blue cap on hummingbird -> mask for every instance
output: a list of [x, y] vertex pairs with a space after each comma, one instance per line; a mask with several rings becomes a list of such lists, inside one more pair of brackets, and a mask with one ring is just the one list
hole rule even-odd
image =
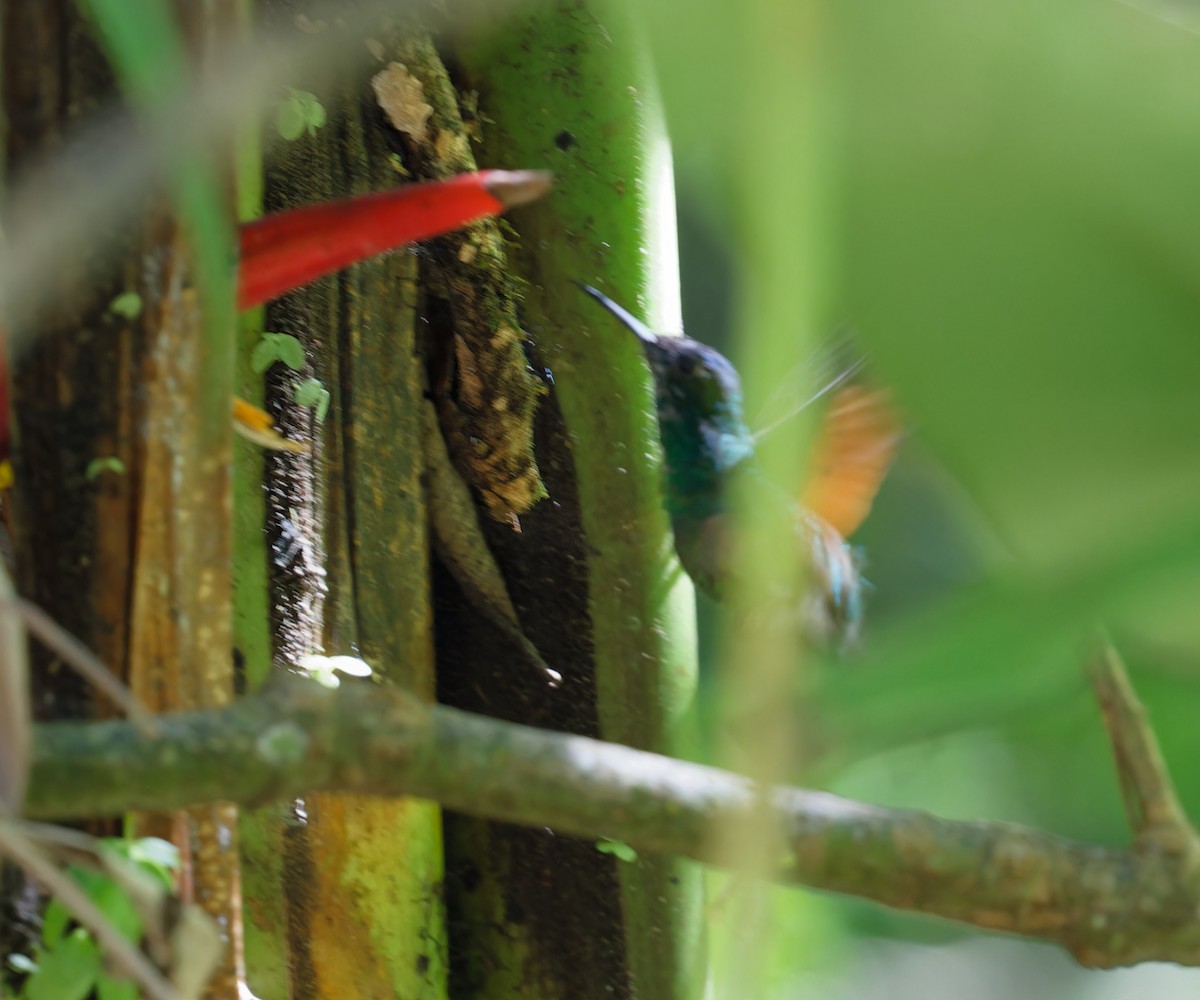
[[[665, 468], [664, 502], [672, 523], [677, 553], [684, 568], [699, 589], [720, 601], [733, 567], [730, 485], [736, 475], [760, 476], [755, 460], [755, 437], [745, 421], [740, 377], [731, 362], [715, 349], [685, 336], [660, 336], [596, 288], [576, 282], [639, 338], [652, 374]], [[771, 483], [763, 482], [765, 514], [777, 515], [781, 532], [795, 533], [807, 555], [810, 593], [803, 605], [806, 635], [818, 642], [843, 644], [854, 639], [860, 623], [863, 585], [856, 556], [846, 539], [866, 515], [899, 440], [898, 428], [885, 394], [838, 381], [838, 388], [831, 394], [817, 441], [817, 468], [799, 504], [792, 504]]]

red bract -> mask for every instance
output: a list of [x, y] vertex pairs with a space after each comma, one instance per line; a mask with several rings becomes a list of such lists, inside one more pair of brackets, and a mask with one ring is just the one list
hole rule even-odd
[[382, 252], [410, 243], [442, 234], [540, 196], [550, 187], [551, 175], [543, 171], [506, 171], [492, 170], [458, 176], [301, 208], [266, 217], [241, 227], [238, 284], [238, 307], [246, 310], [333, 271]]
[[[239, 227], [238, 309], [249, 309], [340, 268], [399, 246], [440, 235], [539, 197], [549, 189], [553, 177], [548, 171], [515, 171], [487, 170], [282, 212]], [[7, 457], [9, 450], [8, 376], [3, 335], [0, 331], [0, 460]]]

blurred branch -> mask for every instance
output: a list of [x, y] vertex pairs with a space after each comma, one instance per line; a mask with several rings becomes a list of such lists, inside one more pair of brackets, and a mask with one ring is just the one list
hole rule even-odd
[[23, 599], [16, 599], [15, 604], [18, 617], [32, 636], [104, 694], [147, 736], [157, 736], [157, 725], [155, 717], [127, 686], [79, 639], [61, 626], [53, 617], [33, 602]]
[[[128, 722], [56, 723], [38, 726], [26, 812], [33, 817], [83, 817], [145, 809], [167, 810], [221, 799], [245, 803], [295, 797], [315, 789], [422, 796], [466, 813], [583, 836], [624, 841], [641, 851], [675, 854], [719, 866], [738, 867], [739, 859], [714, 844], [713, 827], [736, 831], [762, 815], [752, 782], [738, 775], [612, 744], [520, 726], [422, 702], [409, 695], [366, 683], [349, 683], [336, 690], [284, 674], [259, 693], [226, 708], [162, 716], [164, 739], [150, 739]], [[948, 821], [919, 812], [870, 806], [820, 792], [778, 787], [769, 799], [786, 838], [775, 879], [868, 898], [886, 905], [1058, 943], [1085, 965], [1107, 968], [1155, 959], [1200, 967], [1200, 879], [1187, 853], [1163, 849], [1162, 841], [1139, 836], [1128, 851], [1100, 847], [1005, 823]], [[1139, 711], [1127, 684], [1103, 704], [1120, 707], [1121, 759], [1148, 759], [1129, 736]], [[1109, 659], [1107, 684], [1121, 676]], [[1145, 807], [1146, 816], [1160, 816], [1159, 806]]]

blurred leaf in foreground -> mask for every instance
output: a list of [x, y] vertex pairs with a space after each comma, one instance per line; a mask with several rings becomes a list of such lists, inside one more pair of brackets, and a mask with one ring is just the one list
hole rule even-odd
[[850, 5], [839, 12], [847, 43], [847, 308], [919, 427], [991, 515], [1015, 553], [1042, 574], [1123, 557], [1170, 525], [1195, 532], [1200, 495], [1200, 337], [1200, 252], [1192, 222], [1200, 208], [1195, 176], [1200, 160], [1200, 39], [1136, 9], [1075, 0], [1049, 5], [1020, 0], [988, 4], [911, 0], [907, 3]]

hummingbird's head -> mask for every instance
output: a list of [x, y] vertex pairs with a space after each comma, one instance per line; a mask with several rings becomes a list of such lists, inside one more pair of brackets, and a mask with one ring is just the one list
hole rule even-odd
[[677, 466], [682, 462], [723, 470], [731, 468], [753, 452], [753, 439], [744, 423], [740, 379], [733, 365], [717, 350], [685, 336], [660, 336], [598, 290], [580, 283], [581, 288], [600, 303], [639, 338], [655, 382], [657, 411], [669, 466]]
[[703, 417], [719, 418], [731, 411], [740, 416], [742, 400], [740, 378], [732, 364], [717, 350], [685, 336], [660, 336], [653, 342], [643, 342], [644, 351], [656, 384], [659, 408], [668, 407], [691, 411]]

